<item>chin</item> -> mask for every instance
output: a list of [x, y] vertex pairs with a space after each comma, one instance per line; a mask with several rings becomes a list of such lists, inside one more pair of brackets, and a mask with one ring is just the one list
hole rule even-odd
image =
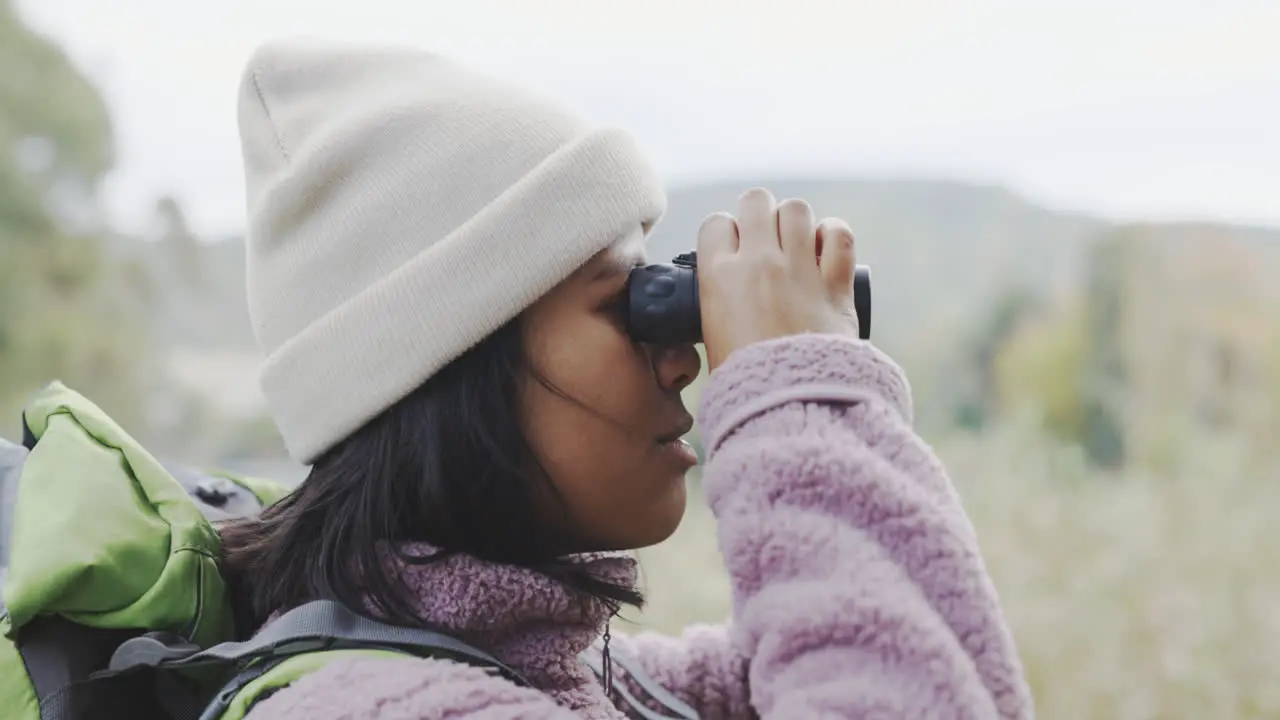
[[687, 486], [683, 475], [674, 485], [669, 495], [654, 505], [650, 519], [645, 528], [648, 532], [633, 549], [639, 549], [659, 544], [670, 538], [678, 529], [683, 519], [687, 506]]
[[[677, 531], [683, 519], [687, 505], [687, 485], [682, 475], [677, 481], [662, 484], [659, 494], [647, 500], [640, 511], [627, 513], [620, 517], [614, 517], [607, 521], [602, 520], [596, 529], [588, 534], [590, 541], [581, 540], [574, 545], [573, 552], [614, 552], [640, 550], [666, 541]], [[630, 507], [640, 506], [639, 502], [626, 503]]]

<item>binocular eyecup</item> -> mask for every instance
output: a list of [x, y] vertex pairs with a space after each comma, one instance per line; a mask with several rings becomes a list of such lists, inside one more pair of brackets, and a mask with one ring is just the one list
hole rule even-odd
[[[698, 288], [696, 251], [677, 255], [670, 264], [653, 264], [636, 268], [630, 272], [627, 282], [627, 332], [635, 341], [656, 344], [702, 343], [701, 313]], [[869, 340], [871, 327], [871, 302], [870, 267], [858, 264], [855, 269], [853, 287], [854, 301], [860, 337]]]

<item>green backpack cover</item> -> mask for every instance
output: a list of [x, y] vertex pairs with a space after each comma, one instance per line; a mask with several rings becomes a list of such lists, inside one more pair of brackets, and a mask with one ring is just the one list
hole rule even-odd
[[[234, 498], [243, 507], [248, 500], [255, 510], [284, 496], [290, 489], [279, 483], [231, 475], [185, 472], [188, 480], [196, 479], [192, 492], [91, 401], [55, 382], [36, 395], [24, 412], [24, 448], [6, 442], [0, 451], [0, 535], [0, 706], [12, 720], [125, 716], [146, 718], [157, 713], [140, 701], [118, 711], [107, 696], [144, 694], [152, 680], [137, 673], [110, 682], [88, 683], [90, 673], [106, 669], [112, 652], [125, 640], [145, 631], [165, 631], [203, 647], [237, 639], [231, 608], [217, 562], [221, 544], [210, 518], [244, 513], [244, 508], [219, 509]], [[176, 681], [189, 684], [196, 691], [217, 681], [216, 673], [192, 671]]]
[[[240, 720], [258, 699], [332, 660], [355, 653], [389, 653], [444, 657], [479, 666], [521, 684], [528, 684], [500, 661], [453, 638], [420, 629], [391, 626], [359, 616], [331, 601], [316, 601], [291, 610], [249, 640], [250, 628], [237, 628], [219, 563], [220, 543], [213, 521], [254, 513], [289, 493], [290, 487], [271, 480], [164, 466], [90, 400], [55, 381], [35, 396], [25, 410], [22, 446], [0, 440], [0, 704], [5, 720]], [[650, 702], [673, 713], [665, 716], [645, 706], [614, 675], [612, 689], [643, 717], [694, 719], [697, 714], [622, 657], [613, 661], [644, 689]], [[601, 677], [600, 659], [584, 655], [583, 660]]]

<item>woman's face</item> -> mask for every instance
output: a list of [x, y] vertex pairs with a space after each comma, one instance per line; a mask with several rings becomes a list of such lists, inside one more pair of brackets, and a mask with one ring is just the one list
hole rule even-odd
[[629, 270], [645, 261], [643, 238], [637, 235], [602, 252], [535, 304], [526, 315], [525, 340], [533, 367], [567, 399], [537, 381], [528, 383], [522, 402], [526, 435], [557, 490], [561, 510], [567, 510], [569, 526], [565, 529], [576, 544], [566, 552], [633, 549], [660, 543], [674, 532], [683, 516], [686, 498], [685, 473], [697, 462], [690, 448], [674, 440], [688, 431], [693, 421], [679, 394], [698, 376], [702, 363], [693, 345], [655, 346], [634, 343], [626, 332], [624, 319], [626, 279]]

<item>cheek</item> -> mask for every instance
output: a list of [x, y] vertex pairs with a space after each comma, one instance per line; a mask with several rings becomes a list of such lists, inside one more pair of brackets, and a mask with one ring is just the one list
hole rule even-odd
[[581, 331], [571, 340], [532, 358], [544, 377], [572, 400], [560, 396], [535, 381], [529, 384], [524, 399], [526, 430], [540, 461], [552, 478], [561, 497], [578, 518], [598, 514], [600, 506], [627, 502], [631, 496], [646, 493], [645, 484], [630, 476], [644, 473], [646, 457], [650, 452], [660, 395], [649, 358], [642, 350], [608, 326], [593, 333]]
[[531, 428], [539, 437], [550, 460], [562, 456], [590, 462], [597, 456], [604, 460], [611, 456], [605, 448], [594, 448], [592, 442], [615, 446], [620, 443], [634, 442], [649, 429], [647, 425], [656, 392], [656, 384], [648, 358], [630, 342], [595, 342], [589, 347], [583, 342], [567, 343], [536, 365], [549, 383], [567, 397], [563, 397], [535, 381], [530, 384], [526, 400]]
[[[603, 317], [582, 314], [555, 327], [544, 328], [541, 341], [531, 348], [531, 362], [552, 385], [580, 403], [613, 420], [634, 424], [634, 416], [652, 401], [649, 397], [657, 387], [650, 358], [642, 348], [631, 341], [620, 329]], [[545, 397], [531, 398], [535, 407], [546, 407]], [[562, 398], [556, 398], [561, 404], [572, 405]]]

